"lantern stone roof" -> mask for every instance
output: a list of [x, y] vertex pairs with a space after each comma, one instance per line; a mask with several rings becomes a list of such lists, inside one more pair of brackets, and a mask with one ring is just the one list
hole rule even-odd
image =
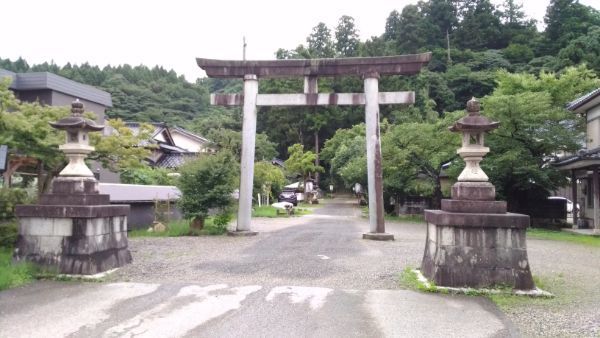
[[449, 128], [451, 132], [472, 131], [482, 131], [480, 132], [489, 131], [498, 128], [501, 122], [496, 122], [480, 114], [480, 102], [475, 98], [473, 98], [467, 102], [467, 111], [468, 115], [460, 119], [456, 122]]
[[73, 130], [78, 129], [90, 131], [99, 131], [105, 128], [103, 125], [97, 125], [93, 120], [85, 118], [82, 115], [84, 111], [83, 103], [82, 103], [77, 99], [76, 101], [72, 102], [71, 115], [61, 119], [56, 122], [50, 122], [50, 125], [55, 128], [61, 130]]

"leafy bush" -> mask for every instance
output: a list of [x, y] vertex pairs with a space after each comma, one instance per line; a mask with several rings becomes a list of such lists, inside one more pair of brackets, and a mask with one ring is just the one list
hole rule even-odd
[[237, 162], [232, 154], [227, 151], [221, 151], [220, 153], [200, 158], [197, 160], [186, 163], [180, 170], [181, 175], [178, 181], [178, 186], [181, 190], [182, 194], [179, 204], [185, 217], [199, 222], [200, 226], [193, 225], [193, 227], [202, 227], [203, 220], [208, 216], [209, 209], [216, 208], [220, 210], [225, 210], [232, 202], [232, 194], [238, 183], [238, 167]]
[[156, 168], [144, 167], [142, 168], [131, 168], [125, 169], [120, 172], [120, 176], [122, 183], [130, 184], [153, 185], [175, 185], [175, 179], [167, 175], [171, 172], [169, 170], [162, 168]]
[[7, 223], [0, 223], [0, 248], [12, 248], [15, 243], [17, 239], [18, 234], [17, 223], [15, 222], [9, 222]]
[[213, 224], [218, 227], [226, 227], [232, 219], [232, 215], [228, 212], [224, 212], [222, 213], [214, 216], [213, 219]]
[[0, 290], [1, 290], [25, 284], [34, 279], [34, 275], [36, 272], [36, 268], [31, 264], [26, 263], [12, 264], [12, 250], [7, 248], [0, 248]]
[[20, 189], [8, 188], [0, 188], [0, 220], [9, 220], [14, 218], [14, 209], [17, 204], [24, 204], [28, 202], [29, 198], [25, 190]]
[[263, 194], [269, 194], [273, 198], [281, 192], [285, 183], [285, 177], [282, 169], [266, 161], [255, 162], [253, 185], [253, 197], [258, 193]]
[[505, 58], [514, 63], [526, 63], [530, 61], [534, 58], [534, 53], [531, 48], [526, 45], [520, 44], [511, 44], [503, 50], [503, 54]]

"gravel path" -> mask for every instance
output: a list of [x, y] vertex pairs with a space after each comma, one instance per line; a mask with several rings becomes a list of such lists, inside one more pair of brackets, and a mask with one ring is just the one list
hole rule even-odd
[[[225, 283], [232, 285], [258, 284], [266, 286], [295, 285], [364, 290], [401, 288], [398, 282], [398, 274], [407, 267], [419, 267], [422, 258], [425, 240], [425, 224], [387, 222], [386, 231], [395, 234], [395, 242], [362, 241], [361, 236], [368, 228], [368, 221], [360, 216], [360, 211], [352, 200], [334, 199], [308, 216], [287, 218], [253, 218], [253, 228], [261, 233], [255, 237], [225, 237], [134, 238], [129, 241], [135, 262], [119, 270], [111, 279], [115, 281], [150, 282], [154, 283], [175, 282], [204, 284]], [[533, 274], [540, 279], [546, 289], [556, 294], [556, 299], [516, 299], [502, 308], [510, 319], [518, 326], [524, 336], [600, 336], [600, 249], [562, 242], [530, 239], [528, 243], [530, 262]]]
[[533, 337], [539, 336], [552, 337], [560, 336], [585, 337], [600, 337], [600, 248], [558, 241], [546, 240], [528, 239], [528, 254], [533, 275], [538, 278], [545, 289], [555, 294], [555, 299], [545, 300], [520, 299], [514, 304], [502, 308], [507, 315], [520, 329], [523, 335]]

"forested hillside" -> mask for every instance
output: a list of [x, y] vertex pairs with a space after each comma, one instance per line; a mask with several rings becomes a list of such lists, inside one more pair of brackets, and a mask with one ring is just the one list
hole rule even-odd
[[[529, 98], [543, 100], [540, 104], [561, 105], [597, 85], [596, 76], [600, 70], [600, 12], [575, 0], [551, 0], [542, 25], [529, 18], [517, 1], [507, 0], [497, 7], [488, 0], [432, 0], [419, 2], [391, 12], [385, 22], [381, 22], [382, 34], [360, 42], [358, 35], [359, 30], [352, 17], [342, 15], [334, 28], [319, 22], [298, 47], [290, 50], [280, 49], [275, 52], [275, 58], [321, 58], [394, 55], [432, 51], [433, 57], [427, 68], [418, 75], [410, 77], [384, 76], [380, 82], [380, 91], [415, 90], [418, 102], [412, 107], [382, 106], [383, 134], [388, 130], [399, 132], [401, 123], [440, 123], [447, 113], [462, 109], [471, 97], [500, 96], [509, 91], [514, 96], [524, 91], [539, 93], [547, 91], [551, 98], [536, 96]], [[21, 72], [34, 71], [48, 71], [107, 90], [112, 94], [114, 106], [107, 114], [112, 117], [141, 121], [161, 121], [180, 125], [205, 135], [224, 147], [239, 149], [241, 122], [239, 109], [227, 109], [208, 106], [208, 93], [217, 91], [241, 92], [241, 81], [235, 80], [202, 79], [192, 84], [174, 72], [158, 67], [134, 66], [108, 66], [102, 69], [88, 64], [59, 66], [47, 63], [30, 66], [22, 59], [14, 61], [0, 59], [0, 68]], [[258, 131], [264, 133], [259, 144], [265, 157], [275, 154], [273, 146], [280, 157], [287, 158], [287, 147], [298, 142], [308, 149], [320, 151], [339, 129], [348, 129], [364, 121], [363, 108], [320, 107], [316, 108], [264, 108], [259, 112]], [[318, 80], [321, 92], [362, 92], [362, 80], [358, 78], [325, 78]], [[261, 80], [260, 91], [265, 93], [288, 92], [302, 92], [302, 79], [286, 80]], [[549, 83], [561, 83], [564, 74], [573, 81], [582, 76], [580, 85], [562, 84], [569, 97], [555, 97]], [[335, 156], [338, 149], [328, 148], [325, 165], [343, 170], [345, 162]], [[405, 176], [393, 184], [407, 188]], [[338, 172], [331, 172], [333, 179], [345, 181]], [[537, 167], [543, 166], [538, 160], [544, 151], [535, 153]], [[568, 73], [566, 68], [579, 65]]]

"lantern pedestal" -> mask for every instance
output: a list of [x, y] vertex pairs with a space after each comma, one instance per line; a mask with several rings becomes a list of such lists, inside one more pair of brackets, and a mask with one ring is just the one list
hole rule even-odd
[[[535, 289], [528, 261], [526, 243], [526, 229], [529, 224], [529, 216], [506, 212], [506, 202], [489, 200], [490, 195], [495, 195], [492, 185], [488, 186], [465, 185], [459, 182], [452, 188], [452, 199], [442, 199], [442, 210], [426, 210], [427, 234], [426, 245], [421, 267], [422, 274], [438, 286], [459, 287], [486, 288], [502, 285], [522, 290]], [[488, 199], [466, 199], [467, 196]]]

